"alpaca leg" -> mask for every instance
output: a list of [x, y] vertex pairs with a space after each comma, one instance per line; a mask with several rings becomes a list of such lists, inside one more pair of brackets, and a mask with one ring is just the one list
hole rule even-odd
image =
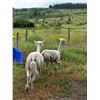
[[33, 80], [32, 82], [33, 76], [35, 74], [31, 73], [31, 87], [33, 90]]
[[55, 70], [56, 72], [59, 68], [60, 64], [56, 63]]
[[38, 80], [39, 75], [39, 71], [35, 71], [32, 78], [32, 82], [34, 82], [37, 78]]
[[26, 71], [27, 82], [25, 88], [26, 92], [29, 88], [29, 84], [30, 78], [29, 66], [29, 62], [26, 61], [25, 67]]
[[25, 87], [25, 91], [29, 91], [28, 90], [30, 86], [29, 85], [30, 79], [30, 75], [28, 69], [27, 72], [27, 83]]
[[59, 60], [58, 66], [58, 70], [60, 68], [60, 64], [61, 64]]
[[51, 68], [53, 64], [51, 61]]
[[52, 67], [53, 65], [52, 61], [50, 62], [51, 66], [49, 66], [49, 71], [53, 72], [52, 71], [53, 67]]
[[60, 61], [58, 59], [56, 62], [58, 66], [56, 68], [55, 66], [55, 71], [59, 68], [60, 64]]
[[41, 71], [40, 67], [39, 66], [38, 68], [39, 74]]
[[55, 62], [55, 65], [54, 70], [57, 71], [57, 64]]
[[60, 64], [62, 63], [58, 63], [58, 68], [60, 68]]
[[61, 61], [57, 60], [57, 63], [60, 64], [60, 62]]
[[47, 74], [48, 70], [47, 71], [48, 68], [48, 62], [46, 62], [45, 70]]
[[36, 63], [34, 62], [30, 62], [31, 75], [31, 88], [33, 89], [34, 88], [33, 85], [33, 81], [35, 81], [36, 77], [35, 78], [36, 74], [35, 76], [35, 70], [37, 67], [36, 68]]
[[34, 79], [33, 77], [34, 80], [38, 78], [39, 76], [40, 70], [40, 66], [35, 66], [33, 73], [34, 71]]
[[36, 73], [34, 73], [32, 78], [32, 82], [34, 82], [36, 79]]
[[37, 71], [36, 74], [36, 79], [40, 78], [39, 77], [39, 71]]
[[36, 73], [33, 73], [32, 77], [31, 78], [31, 89], [34, 89], [34, 82], [36, 79]]

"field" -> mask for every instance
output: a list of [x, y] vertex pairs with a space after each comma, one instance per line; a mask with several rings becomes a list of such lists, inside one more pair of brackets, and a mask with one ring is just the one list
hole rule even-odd
[[[26, 76], [25, 69], [23, 65], [13, 64], [13, 99], [16, 100], [86, 100], [87, 96], [87, 66], [86, 62], [87, 58], [87, 50], [86, 45], [87, 41], [86, 24], [86, 14], [84, 10], [75, 10], [71, 12], [73, 22], [69, 25], [65, 23], [65, 19], [67, 18], [65, 12], [70, 12], [66, 10], [61, 9], [63, 10], [59, 10], [59, 12], [54, 12], [60, 15], [63, 11], [63, 14], [62, 19], [58, 19], [61, 17], [55, 18], [52, 14], [53, 17], [48, 18], [48, 17], [44, 19], [48, 22], [45, 24], [43, 24], [43, 18], [39, 19], [37, 24], [36, 25], [36, 30], [35, 28], [34, 32], [32, 28], [28, 28], [28, 39], [29, 40], [25, 41], [25, 36], [26, 28], [14, 28], [13, 31], [13, 37], [14, 35], [13, 42], [13, 47], [16, 47], [16, 33], [19, 32], [19, 49], [23, 51], [24, 53], [24, 59], [26, 59], [27, 55], [31, 52], [36, 50], [36, 47], [34, 43], [34, 40], [45, 40], [43, 49], [57, 49], [59, 41], [58, 42], [59, 37], [63, 37], [67, 40], [66, 44], [63, 48], [62, 46], [61, 59], [61, 64], [55, 72], [53, 67], [48, 66], [48, 75], [45, 71], [45, 62], [44, 65], [41, 69], [42, 69], [39, 79], [34, 83], [35, 85], [35, 90], [30, 90], [27, 94], [24, 90], [26, 82]], [[72, 28], [70, 32], [70, 42], [68, 42], [68, 29], [67, 31], [68, 26]], [[60, 26], [58, 25], [51, 26], [52, 22], [53, 24], [56, 18], [56, 21], [57, 22], [62, 22]]]

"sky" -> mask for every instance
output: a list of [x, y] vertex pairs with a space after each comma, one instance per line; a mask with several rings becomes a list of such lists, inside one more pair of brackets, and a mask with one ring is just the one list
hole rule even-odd
[[86, 0], [34, 0], [36, 1], [32, 0], [13, 0], [13, 8], [48, 8], [50, 4], [57, 4], [62, 3], [66, 3], [70, 2], [71, 3], [86, 3]]

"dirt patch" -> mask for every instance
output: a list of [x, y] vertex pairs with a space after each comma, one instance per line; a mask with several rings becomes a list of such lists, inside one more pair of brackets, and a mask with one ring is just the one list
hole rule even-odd
[[14, 95], [13, 100], [86, 100], [87, 98], [87, 84], [86, 80], [82, 80], [81, 77], [80, 79], [76, 73], [68, 72], [56, 72], [52, 74], [51, 72], [46, 76], [47, 75], [41, 76], [40, 75], [40, 79], [35, 83], [35, 86], [34, 91], [32, 88], [27, 94], [24, 90], [26, 81], [25, 82], [26, 78], [23, 74], [23, 77], [20, 77], [20, 75], [14, 76], [14, 89], [13, 91]]
[[85, 82], [87, 80], [83, 80], [80, 76], [80, 75], [74, 72], [56, 72], [55, 71], [54, 76], [61, 77], [68, 77], [76, 81]]

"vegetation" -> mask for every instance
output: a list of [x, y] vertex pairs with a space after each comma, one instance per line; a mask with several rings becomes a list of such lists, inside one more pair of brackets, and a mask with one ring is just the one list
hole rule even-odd
[[15, 19], [13, 23], [13, 27], [34, 27], [34, 23], [33, 23], [28, 20], [23, 18], [18, 18], [20, 19]]
[[[33, 100], [34, 97], [34, 100], [51, 100], [55, 99], [60, 100], [59, 98], [64, 96], [68, 99], [70, 100], [74, 98], [77, 98], [77, 100], [85, 100], [86, 98], [86, 82], [87, 78], [86, 71], [87, 50], [86, 45], [87, 40], [85, 39], [87, 38], [86, 27], [87, 22], [86, 17], [86, 9], [75, 9], [77, 10], [71, 9], [55, 9], [51, 8], [45, 9], [35, 8], [32, 8], [28, 9], [14, 9], [14, 21], [18, 18], [20, 19], [24, 17], [25, 18], [29, 21], [35, 24], [35, 28], [31, 27], [32, 28], [27, 28], [28, 30], [28, 38], [26, 42], [25, 40], [25, 36], [26, 28], [22, 27], [24, 28], [18, 27], [13, 29], [13, 37], [14, 35], [13, 43], [13, 47], [16, 47], [16, 33], [19, 32], [19, 49], [23, 51], [24, 51], [24, 59], [26, 59], [27, 55], [31, 52], [36, 50], [36, 47], [34, 43], [34, 40], [45, 40], [43, 49], [56, 49], [58, 46], [58, 38], [60, 37], [64, 37], [67, 41], [66, 45], [62, 48], [61, 59], [61, 64], [57, 71], [55, 73], [53, 67], [48, 66], [49, 71], [47, 75], [47, 73], [45, 73], [45, 62], [42, 71], [39, 78], [35, 83], [35, 90], [30, 90], [29, 93], [24, 93], [24, 89], [26, 82], [26, 77], [25, 68], [21, 65], [15, 65], [14, 63], [13, 72], [13, 88], [13, 94], [14, 100]], [[70, 35], [70, 42], [68, 42], [68, 29], [66, 28], [71, 28]], [[38, 13], [40, 13], [40, 17], [38, 14], [34, 16], [34, 14], [35, 9]], [[68, 20], [70, 16], [70, 24]]]
[[23, 18], [28, 20], [34, 23], [35, 24], [41, 24], [47, 26], [54, 26], [55, 24], [58, 25], [66, 25], [69, 17], [71, 17], [71, 18], [73, 22], [72, 21], [73, 25], [75, 22], [76, 24], [79, 23], [81, 24], [79, 25], [84, 24], [82, 25], [86, 24], [86, 9], [76, 9], [78, 10], [72, 9], [55, 9], [51, 8], [45, 9], [47, 8], [40, 8], [42, 9], [38, 8], [34, 8], [24, 9], [26, 8], [20, 9], [15, 9], [14, 7], [13, 12], [13, 22], [14, 22], [18, 19], [23, 19]]
[[62, 4], [54, 4], [53, 6], [51, 5], [50, 4], [49, 8], [54, 8], [67, 9], [82, 9], [87, 8], [87, 4], [85, 3], [66, 3]]

